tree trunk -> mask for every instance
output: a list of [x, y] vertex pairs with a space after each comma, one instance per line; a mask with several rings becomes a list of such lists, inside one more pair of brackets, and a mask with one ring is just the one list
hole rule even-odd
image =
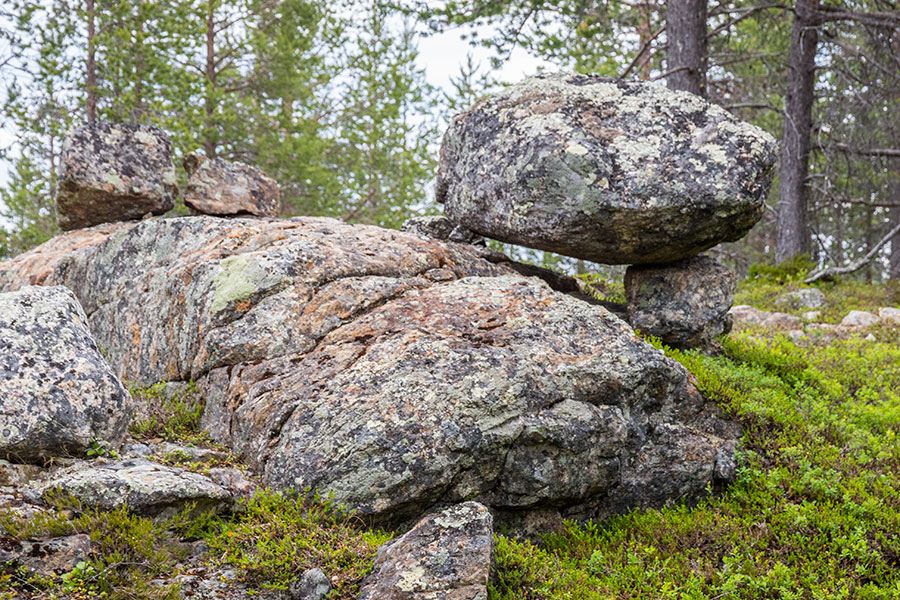
[[216, 25], [215, 16], [215, 4], [213, 0], [208, 0], [207, 5], [206, 33], [205, 82], [206, 89], [204, 106], [205, 110], [205, 119], [202, 145], [208, 158], [213, 159], [217, 157], [217, 142], [215, 132], [214, 118], [216, 106], [216, 82], [217, 78], [215, 48]]
[[667, 78], [668, 89], [686, 91], [704, 97], [706, 96], [707, 48], [707, 0], [667, 0], [666, 29], [668, 43], [666, 53], [666, 69], [671, 73]]
[[785, 113], [781, 149], [781, 160], [779, 182], [779, 202], [776, 229], [776, 262], [782, 262], [801, 254], [809, 253], [810, 245], [807, 217], [807, 198], [808, 192], [806, 181], [808, 175], [815, 76], [815, 61], [818, 38], [818, 0], [796, 0], [789, 56], [789, 64], [785, 100]]
[[[900, 232], [891, 239], [891, 247], [889, 263], [889, 277], [893, 280], [900, 280]], [[900, 206], [895, 206], [890, 209], [890, 225], [891, 229], [900, 226]], [[894, 202], [900, 202], [900, 193], [895, 194]]]
[[85, 82], [86, 90], [86, 116], [89, 123], [95, 122], [97, 109], [97, 87], [95, 57], [95, 47], [96, 43], [95, 26], [95, 9], [94, 0], [86, 0], [87, 26], [87, 45], [86, 78]]

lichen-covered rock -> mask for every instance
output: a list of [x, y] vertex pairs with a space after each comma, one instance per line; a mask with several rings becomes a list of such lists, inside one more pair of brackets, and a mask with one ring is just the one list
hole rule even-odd
[[101, 354], [88, 328], [88, 320], [73, 293], [62, 287], [39, 287], [29, 286], [15, 292], [0, 293], [0, 438], [0, 456], [15, 462], [43, 463], [60, 456], [83, 455], [93, 440], [117, 443], [124, 433], [130, 416], [130, 402], [128, 394]]
[[657, 83], [615, 80], [598, 76], [557, 74], [536, 76], [489, 96], [455, 117], [443, 140], [436, 187], [437, 196], [450, 220], [488, 237], [606, 264], [663, 263], [690, 257], [718, 243], [740, 239], [761, 217], [764, 199], [773, 175], [776, 145], [770, 135], [689, 93], [672, 91]]
[[230, 508], [233, 498], [227, 490], [211, 481], [208, 477], [179, 468], [162, 465], [145, 459], [135, 458], [90, 467], [80, 464], [60, 471], [25, 492], [26, 498], [34, 502], [46, 502], [58, 498], [75, 498], [83, 508], [95, 508], [103, 510], [112, 510], [125, 505], [133, 512], [140, 515], [164, 518], [173, 516], [191, 505], [194, 514], [207, 513], [220, 513]]
[[60, 227], [64, 230], [84, 228], [103, 223], [138, 219], [149, 213], [161, 214], [173, 208], [177, 190], [171, 142], [162, 130], [149, 125], [130, 123], [115, 124], [100, 121], [80, 125], [69, 132], [63, 145], [57, 203]]
[[[202, 423], [216, 440], [232, 446], [262, 478], [265, 486], [317, 489], [363, 514], [388, 519], [413, 517], [436, 502], [451, 503], [474, 498], [495, 508], [525, 511], [554, 507], [569, 516], [590, 516], [701, 496], [712, 481], [728, 477], [727, 459], [737, 434], [696, 391], [685, 369], [636, 337], [630, 327], [603, 308], [550, 289], [544, 282], [487, 260], [479, 248], [368, 226], [352, 226], [329, 219], [305, 218], [279, 220], [197, 217], [144, 221], [112, 233], [105, 241], [60, 261], [44, 281], [72, 286], [89, 312], [92, 326], [118, 371], [142, 386], [160, 380], [197, 380], [207, 401]], [[0, 281], [30, 280], [27, 255], [0, 266]]]
[[492, 518], [486, 507], [476, 502], [466, 502], [423, 518], [409, 532], [379, 548], [372, 573], [363, 581], [358, 600], [487, 600], [487, 587], [490, 571], [493, 540], [493, 525]]
[[265, 174], [261, 169], [238, 162], [232, 162], [217, 158], [210, 160], [195, 151], [185, 156], [183, 163], [189, 177], [184, 198], [185, 204], [197, 212], [202, 214], [226, 216], [242, 214], [269, 217], [277, 217], [280, 209], [280, 189], [276, 181]]
[[629, 267], [625, 276], [625, 291], [628, 302], [629, 323], [637, 330], [659, 338], [667, 345], [682, 348], [696, 348], [706, 346], [717, 336], [727, 333], [731, 330], [732, 320], [728, 312], [733, 303], [736, 281], [733, 273], [726, 267], [706, 255], [664, 265], [642, 265]]

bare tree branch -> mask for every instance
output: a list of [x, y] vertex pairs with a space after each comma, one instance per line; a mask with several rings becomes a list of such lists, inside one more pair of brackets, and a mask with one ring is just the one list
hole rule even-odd
[[618, 77], [623, 79], [628, 76], [648, 49], [654, 40], [666, 30], [666, 26], [664, 24], [646, 40], [639, 49], [632, 60], [626, 68], [620, 73]]
[[862, 268], [872, 261], [872, 260], [891, 239], [900, 234], [900, 223], [893, 228], [874, 246], [869, 251], [865, 256], [843, 267], [833, 267], [815, 271], [806, 279], [804, 283], [809, 284], [824, 278], [839, 275], [852, 273]]
[[818, 150], [833, 150], [864, 156], [875, 156], [896, 158], [900, 158], [900, 149], [886, 148], [855, 148], [843, 143], [833, 142], [825, 142], [827, 143], [814, 144], [811, 149]]

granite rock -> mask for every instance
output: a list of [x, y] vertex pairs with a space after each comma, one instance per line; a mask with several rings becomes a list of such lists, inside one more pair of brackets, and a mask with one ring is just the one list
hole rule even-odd
[[487, 508], [476, 502], [466, 502], [425, 517], [407, 533], [379, 548], [372, 573], [363, 581], [358, 600], [487, 600], [487, 584], [489, 579], [493, 542], [493, 520]]
[[60, 456], [82, 456], [94, 440], [117, 444], [124, 434], [131, 414], [129, 395], [100, 352], [88, 327], [88, 319], [72, 292], [60, 286], [42, 287], [27, 286], [17, 291], [0, 294], [0, 400], [0, 456], [15, 462], [43, 463]]
[[664, 263], [690, 257], [721, 242], [739, 240], [761, 217], [776, 158], [776, 144], [772, 136], [692, 94], [674, 91], [655, 83], [616, 80], [592, 75], [547, 74], [535, 76], [487, 97], [454, 118], [443, 140], [435, 193], [449, 219], [487, 237], [606, 264]]
[[226, 161], [218, 158], [208, 159], [196, 151], [185, 156], [183, 163], [188, 175], [188, 180], [184, 198], [185, 204], [199, 214], [227, 216], [234, 215], [251, 215], [267, 217], [277, 217], [280, 209], [280, 189], [276, 181], [268, 176], [260, 169], [243, 163]]
[[65, 140], [62, 151], [57, 203], [60, 227], [64, 230], [80, 229], [103, 223], [139, 219], [149, 213], [157, 215], [173, 209], [177, 190], [174, 166], [172, 162], [172, 144], [163, 131], [150, 125], [127, 123], [98, 122], [79, 125], [69, 132]]
[[629, 323], [637, 330], [659, 338], [667, 345], [680, 348], [694, 348], [706, 346], [716, 337], [731, 331], [732, 321], [728, 312], [733, 303], [736, 284], [735, 276], [729, 269], [706, 255], [664, 265], [642, 265], [629, 267], [625, 276], [625, 291], [628, 302]]

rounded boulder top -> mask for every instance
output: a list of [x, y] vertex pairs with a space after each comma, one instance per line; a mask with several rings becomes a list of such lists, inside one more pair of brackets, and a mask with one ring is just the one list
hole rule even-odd
[[776, 160], [776, 142], [770, 135], [695, 95], [670, 90], [656, 83], [618, 80], [594, 75], [551, 74], [532, 77], [485, 98], [454, 118], [443, 140], [437, 179], [437, 198], [450, 219], [482, 235], [504, 241], [607, 264], [664, 263], [690, 257], [721, 242], [741, 239], [760, 218]]

